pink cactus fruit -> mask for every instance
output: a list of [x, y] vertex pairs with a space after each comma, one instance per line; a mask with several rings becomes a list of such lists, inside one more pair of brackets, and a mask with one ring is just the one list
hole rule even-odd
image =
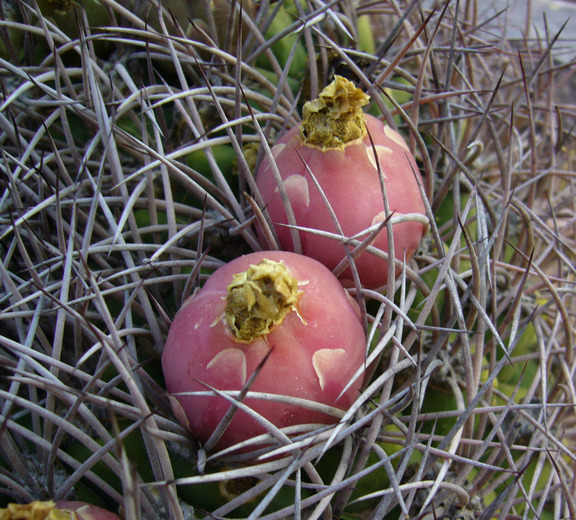
[[[249, 391], [304, 399], [344, 410], [352, 404], [359, 392], [362, 382], [361, 375], [343, 392], [346, 385], [363, 365], [365, 358], [365, 336], [356, 304], [329, 270], [313, 259], [292, 253], [267, 251], [254, 253], [235, 259], [214, 272], [200, 291], [184, 303], [172, 322], [162, 357], [162, 364], [167, 388], [175, 415], [200, 442], [207, 442], [232, 404], [226, 399], [209, 391], [210, 387], [223, 391], [240, 391], [260, 364], [261, 368]], [[242, 402], [279, 428], [310, 423], [331, 424], [339, 420], [336, 416], [293, 403], [247, 396]], [[244, 411], [239, 410], [215, 447], [225, 448], [263, 433], [267, 430]]]
[[[379, 169], [385, 186], [390, 213], [394, 219], [409, 214], [416, 214], [415, 218], [393, 225], [394, 254], [399, 261], [410, 260], [427, 229], [424, 204], [419, 185], [422, 181], [415, 160], [402, 136], [378, 119], [361, 111], [370, 98], [351, 82], [337, 75], [335, 80], [322, 91], [319, 98], [305, 104], [302, 123], [288, 131], [271, 149], [283, 184], [280, 188], [270, 162], [266, 157], [257, 172], [256, 183], [272, 222], [281, 246], [285, 250], [296, 251], [285, 205], [282, 200], [281, 189], [285, 191], [294, 215], [296, 225], [314, 230], [320, 230], [340, 235], [327, 206], [327, 200], [336, 217], [343, 235], [361, 240], [370, 235], [363, 230], [373, 230], [387, 219]], [[298, 230], [302, 253], [318, 260], [332, 270], [346, 257], [345, 246], [337, 239], [319, 236], [312, 231]], [[388, 262], [366, 250], [354, 259], [363, 287], [374, 289], [387, 284]], [[384, 226], [369, 244], [388, 253], [388, 235]], [[351, 270], [347, 268], [340, 276], [341, 280], [352, 280]], [[399, 265], [395, 270], [396, 276], [400, 269]]]

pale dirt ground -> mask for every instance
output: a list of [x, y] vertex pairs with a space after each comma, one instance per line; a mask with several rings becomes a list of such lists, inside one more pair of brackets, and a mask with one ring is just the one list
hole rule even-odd
[[[576, 0], [486, 0], [478, 4], [478, 19], [479, 23], [499, 15], [485, 26], [486, 34], [491, 34], [496, 37], [511, 40], [533, 40], [539, 37], [544, 43], [547, 39], [551, 39], [561, 30], [563, 25], [567, 22], [555, 47], [555, 56], [557, 60], [565, 62], [573, 61], [576, 57]], [[437, 0], [423, 0], [422, 5], [426, 7], [444, 3]]]

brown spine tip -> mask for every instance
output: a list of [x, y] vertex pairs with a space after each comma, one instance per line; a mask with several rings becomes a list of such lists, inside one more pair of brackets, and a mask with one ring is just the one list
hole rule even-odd
[[356, 87], [354, 83], [337, 74], [333, 81], [323, 89], [318, 98], [307, 102], [303, 108], [303, 118], [300, 133], [300, 140], [303, 145], [319, 148], [323, 151], [333, 149], [343, 150], [347, 144], [363, 139], [366, 135], [365, 117], [362, 108], [369, 102], [369, 96], [360, 89]]

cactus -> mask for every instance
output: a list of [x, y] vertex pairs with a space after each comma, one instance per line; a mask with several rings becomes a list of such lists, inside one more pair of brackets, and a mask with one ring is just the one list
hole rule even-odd
[[[251, 2], [230, 0], [234, 23], [216, 25], [212, 2], [202, 0], [204, 21], [172, 16], [169, 5], [150, 0], [72, 1], [65, 23], [37, 2], [2, 1], [0, 36], [9, 55], [0, 54], [0, 504], [67, 500], [88, 502], [131, 519], [254, 518], [340, 518], [344, 519], [523, 518], [556, 519], [574, 517], [573, 475], [576, 447], [574, 412], [575, 242], [574, 69], [565, 55], [565, 33], [535, 34], [529, 22], [523, 39], [510, 39], [498, 28], [507, 13], [484, 14], [481, 2], [337, 1]], [[257, 460], [246, 461], [241, 453], [216, 453], [194, 441], [173, 414], [161, 370], [161, 353], [176, 309], [221, 265], [241, 255], [278, 246], [273, 224], [253, 178], [262, 161], [275, 161], [270, 149], [285, 131], [300, 123], [300, 108], [331, 80], [334, 55], [350, 78], [371, 97], [367, 111], [401, 133], [417, 161], [431, 230], [394, 282], [375, 292], [356, 285], [346, 290], [358, 302], [366, 339], [365, 381], [351, 407], [336, 424], [303, 428]], [[97, 3], [99, 19], [85, 10]]]

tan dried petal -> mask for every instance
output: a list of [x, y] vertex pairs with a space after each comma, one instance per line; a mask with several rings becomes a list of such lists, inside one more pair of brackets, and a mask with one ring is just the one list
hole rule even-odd
[[281, 323], [288, 312], [295, 310], [301, 292], [298, 289], [298, 281], [288, 271], [284, 264], [265, 259], [259, 263], [251, 266], [245, 271], [235, 275], [233, 280], [227, 289], [228, 293], [226, 301], [225, 314], [224, 318], [234, 336], [239, 342], [248, 343], [252, 342], [256, 337], [268, 334], [272, 326]]
[[307, 102], [303, 108], [303, 119], [301, 127], [300, 137], [302, 144], [324, 150], [335, 149], [343, 149], [349, 143], [358, 141], [366, 136], [365, 118], [362, 107], [368, 103], [370, 97], [344, 77], [336, 75], [333, 82], [323, 89], [318, 98]]
[[56, 504], [52, 501], [34, 501], [27, 504], [17, 504], [11, 503], [5, 508], [0, 508], [0, 520], [76, 520], [77, 517], [75, 513], [71, 511], [61, 510], [56, 508]]

